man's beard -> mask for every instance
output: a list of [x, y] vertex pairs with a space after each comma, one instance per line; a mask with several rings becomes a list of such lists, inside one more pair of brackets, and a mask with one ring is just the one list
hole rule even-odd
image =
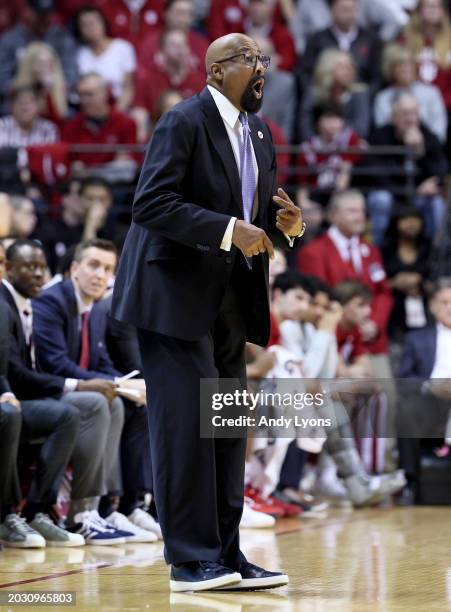
[[251, 113], [257, 113], [261, 108], [263, 101], [263, 89], [262, 92], [262, 97], [259, 99], [256, 97], [253, 89], [253, 85], [263, 77], [255, 76], [249, 80], [248, 84], [241, 97], [240, 102], [241, 106], [244, 111]]

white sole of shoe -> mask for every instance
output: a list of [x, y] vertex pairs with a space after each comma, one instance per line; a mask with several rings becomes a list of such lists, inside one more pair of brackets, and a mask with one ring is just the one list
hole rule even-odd
[[44, 548], [46, 547], [45, 540], [44, 543], [40, 543], [36, 542], [37, 543], [11, 542], [3, 540], [0, 540], [0, 543], [7, 548], [31, 549]]
[[230, 585], [242, 582], [241, 575], [236, 572], [231, 574], [212, 579], [196, 582], [170, 580], [170, 589], [172, 592], [195, 591], [200, 591], [216, 589], [222, 586]]
[[126, 543], [154, 543], [158, 540], [157, 539], [152, 537], [152, 535], [149, 536], [145, 535], [144, 536], [140, 535], [133, 535], [135, 536], [126, 537], [125, 540]]
[[46, 540], [46, 546], [48, 547], [65, 548], [71, 548], [83, 546], [86, 545], [84, 541], [78, 542], [80, 541], [61, 541], [63, 542], [55, 541], [50, 541]]
[[253, 590], [274, 588], [284, 586], [289, 583], [289, 579], [287, 575], [283, 574], [276, 577], [272, 577], [249, 579], [242, 579], [238, 584], [232, 585], [228, 585], [223, 587], [219, 587], [218, 590]]
[[125, 538], [116, 538], [114, 539], [97, 541], [99, 540], [85, 540], [85, 544], [88, 545], [97, 546], [120, 545], [125, 544], [126, 542]]

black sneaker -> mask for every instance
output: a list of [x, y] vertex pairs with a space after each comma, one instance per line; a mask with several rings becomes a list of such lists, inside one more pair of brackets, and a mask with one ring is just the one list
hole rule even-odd
[[189, 591], [199, 591], [213, 589], [223, 586], [238, 583], [242, 580], [240, 573], [234, 571], [215, 562], [205, 561], [200, 561], [171, 566], [170, 577], [170, 590], [174, 592]]
[[237, 569], [242, 577], [241, 581], [232, 585], [227, 585], [218, 587], [218, 590], [241, 590], [239, 591], [265, 589], [279, 587], [288, 584], [289, 580], [288, 576], [285, 574], [277, 572], [271, 572], [250, 563], [246, 561], [240, 564]]

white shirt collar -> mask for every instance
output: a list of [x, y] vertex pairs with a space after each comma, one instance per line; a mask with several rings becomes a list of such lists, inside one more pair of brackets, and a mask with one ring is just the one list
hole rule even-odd
[[451, 328], [448, 327], [437, 321], [436, 326], [437, 324], [437, 331], [438, 333], [451, 335]]
[[223, 120], [233, 129], [234, 129], [239, 116], [240, 112], [230, 101], [226, 96], [216, 89], [210, 85], [207, 85], [207, 87], [212, 96], [220, 114]]
[[338, 28], [334, 23], [331, 28], [332, 31], [336, 37], [340, 45], [344, 43], [346, 45], [350, 47], [351, 45], [356, 39], [358, 35], [358, 27], [356, 26], [351, 29], [347, 32], [344, 32]]
[[328, 230], [328, 234], [334, 243], [338, 248], [343, 248], [348, 249], [348, 245], [353, 244], [359, 244], [359, 236], [353, 236], [350, 238], [346, 237], [336, 226], [331, 226]]
[[77, 287], [73, 280], [71, 280], [74, 290], [77, 306], [77, 310], [79, 315], [81, 315], [85, 313], [86, 312], [90, 312], [93, 306], [94, 302], [92, 302], [89, 305], [84, 302], [81, 297]]
[[5, 287], [6, 287], [13, 297], [18, 310], [21, 315], [27, 309], [31, 314], [32, 310], [31, 300], [19, 294], [13, 286], [7, 279], [3, 279], [3, 283]]

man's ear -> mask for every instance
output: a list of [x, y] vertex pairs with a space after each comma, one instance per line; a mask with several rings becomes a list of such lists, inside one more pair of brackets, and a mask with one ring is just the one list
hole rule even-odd
[[210, 68], [210, 73], [212, 77], [218, 80], [222, 80], [223, 76], [223, 68], [220, 64], [216, 63], [213, 63]]
[[70, 267], [70, 276], [71, 278], [74, 277], [79, 265], [77, 261], [75, 260], [73, 260]]

